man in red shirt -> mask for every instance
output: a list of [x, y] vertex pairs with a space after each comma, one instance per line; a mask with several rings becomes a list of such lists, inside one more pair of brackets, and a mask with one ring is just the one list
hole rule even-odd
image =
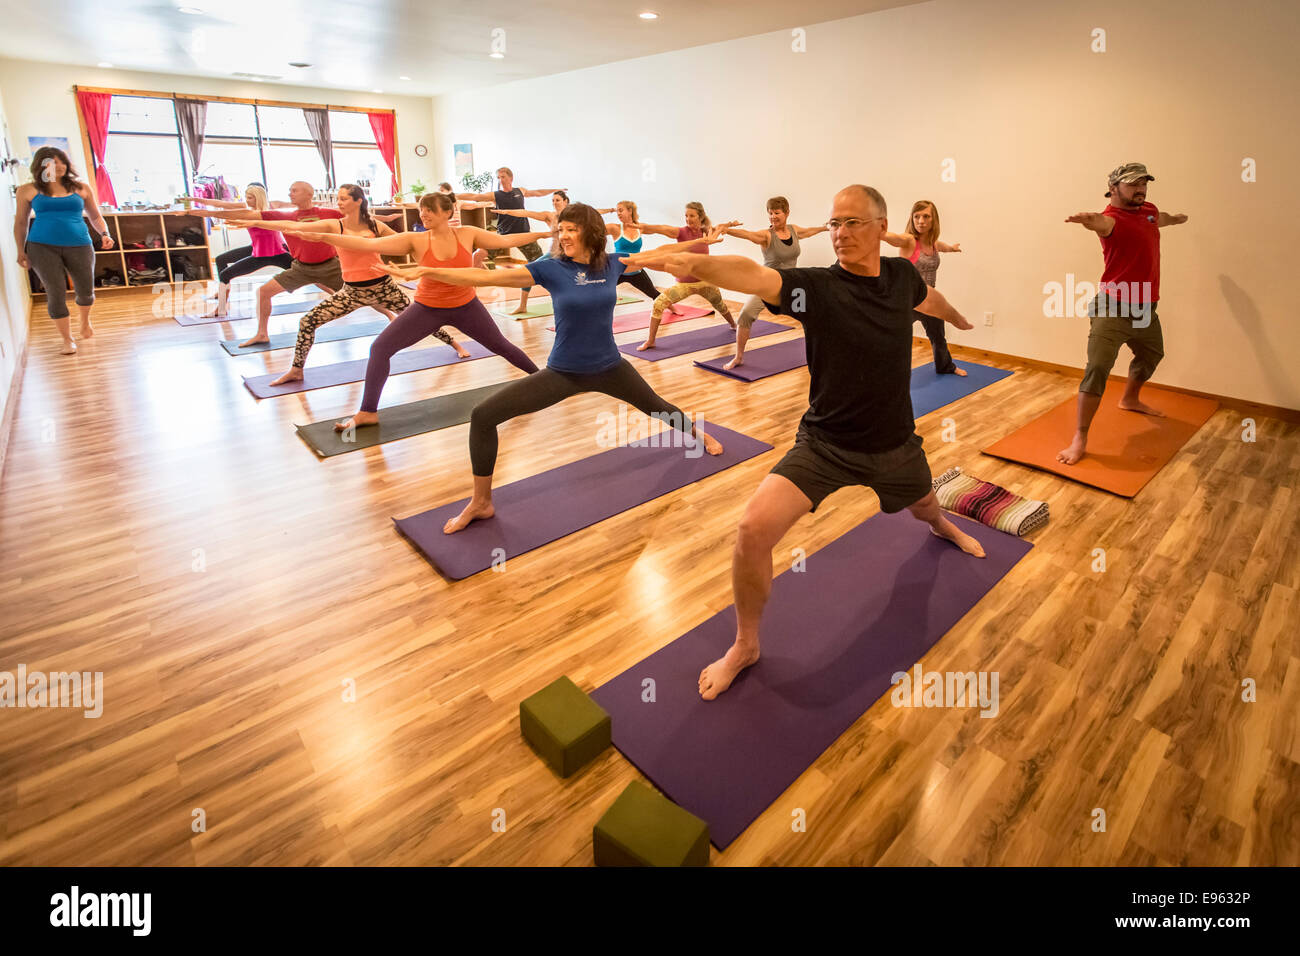
[[1140, 401], [1140, 388], [1153, 374], [1164, 353], [1162, 333], [1156, 309], [1159, 297], [1159, 227], [1187, 222], [1188, 216], [1163, 213], [1146, 200], [1147, 183], [1154, 180], [1142, 163], [1129, 163], [1114, 169], [1108, 177], [1108, 207], [1101, 213], [1082, 212], [1067, 218], [1100, 235], [1105, 267], [1097, 295], [1091, 304], [1086, 370], [1079, 390], [1076, 433], [1070, 445], [1056, 454], [1058, 460], [1069, 465], [1078, 462], [1085, 454], [1089, 428], [1101, 402], [1107, 380], [1122, 345], [1128, 345], [1134, 355], [1119, 408], [1162, 417], [1165, 413]]
[[[258, 329], [254, 336], [242, 343], [240, 347], [269, 341], [269, 322], [272, 298], [282, 292], [291, 292], [304, 286], [314, 284], [331, 294], [342, 287], [343, 281], [336, 249], [329, 244], [303, 240], [286, 233], [285, 240], [293, 260], [292, 264], [258, 289]], [[299, 181], [290, 186], [288, 195], [294, 208], [258, 210], [245, 208], [218, 211], [205, 209], [203, 216], [232, 220], [290, 220], [304, 222], [343, 218], [337, 209], [314, 206], [314, 189], [310, 183]]]

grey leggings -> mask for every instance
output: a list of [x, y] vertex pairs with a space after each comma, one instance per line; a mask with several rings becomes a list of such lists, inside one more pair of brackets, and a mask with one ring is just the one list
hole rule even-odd
[[28, 241], [25, 249], [31, 268], [35, 271], [46, 291], [46, 304], [49, 317], [55, 320], [67, 318], [70, 314], [66, 301], [67, 276], [71, 277], [74, 288], [76, 305], [89, 307], [94, 301], [94, 246], [90, 244], [71, 246], [58, 246]]
[[626, 403], [689, 435], [693, 432], [693, 422], [683, 411], [654, 392], [627, 360], [623, 359], [619, 364], [608, 370], [592, 374], [566, 373], [547, 367], [511, 383], [475, 407], [471, 413], [469, 441], [472, 471], [475, 476], [485, 477], [493, 475], [498, 449], [497, 426], [510, 419], [544, 409], [582, 392], [601, 392]]

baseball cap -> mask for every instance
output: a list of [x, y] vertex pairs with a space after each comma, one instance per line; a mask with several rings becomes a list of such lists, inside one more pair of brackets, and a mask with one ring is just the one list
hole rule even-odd
[[[1126, 163], [1111, 171], [1108, 177], [1108, 185], [1113, 186], [1118, 183], [1135, 183], [1145, 179], [1154, 181], [1155, 177], [1149, 174], [1144, 164], [1138, 163]], [[1104, 195], [1109, 198], [1112, 193], [1108, 190]]]

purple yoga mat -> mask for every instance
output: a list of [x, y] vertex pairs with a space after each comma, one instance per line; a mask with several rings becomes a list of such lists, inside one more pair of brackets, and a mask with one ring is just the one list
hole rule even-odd
[[[364, 381], [368, 359], [359, 359], [340, 363], [306, 368], [303, 380], [278, 386], [270, 385], [282, 372], [244, 378], [244, 384], [256, 398], [267, 398], [338, 385]], [[403, 373], [470, 361], [496, 355], [477, 342], [470, 341], [462, 343], [471, 355], [461, 360], [450, 346], [441, 345], [437, 347], [396, 353], [391, 360], [390, 376]]]
[[[714, 845], [724, 849], [890, 688], [893, 673], [906, 672], [1030, 550], [1032, 544], [962, 517], [949, 516], [961, 529], [981, 542], [988, 556], [978, 560], [932, 534], [928, 526], [905, 512], [893, 515], [878, 514], [809, 557], [802, 573], [789, 570], [776, 577], [761, 627], [762, 657], [714, 701], [701, 700], [697, 685], [700, 672], [725, 652], [736, 636], [734, 606], [725, 609], [597, 689], [591, 696], [612, 716], [613, 744], [673, 801], [707, 821]], [[654, 679], [655, 702], [643, 701], [644, 679]], [[960, 662], [963, 670], [977, 668], [976, 660]]]
[[[658, 338], [653, 348], [637, 352], [638, 342], [619, 346], [621, 352], [631, 357], [652, 362], [706, 349], [735, 344], [736, 331], [725, 323], [718, 326], [665, 336]], [[750, 336], [754, 338], [786, 331], [793, 331], [789, 327], [765, 320], [756, 320], [752, 326]], [[730, 360], [729, 356], [722, 358], [724, 362]]]
[[724, 445], [724, 454], [714, 457], [694, 448], [624, 445], [493, 490], [494, 518], [477, 521], [451, 536], [442, 531], [445, 521], [461, 512], [468, 497], [404, 519], [393, 519], [397, 527], [446, 577], [459, 580], [522, 554], [770, 450], [772, 446], [706, 421], [704, 428]]
[[749, 382], [807, 365], [805, 339], [801, 336], [796, 339], [775, 345], [746, 351], [743, 365], [730, 371], [722, 368], [731, 358], [726, 356], [705, 361], [695, 361], [695, 366], [727, 376]]

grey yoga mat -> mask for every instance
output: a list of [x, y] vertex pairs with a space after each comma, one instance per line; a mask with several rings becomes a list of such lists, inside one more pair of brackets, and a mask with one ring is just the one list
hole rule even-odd
[[504, 382], [464, 391], [379, 409], [377, 425], [354, 428], [350, 434], [337, 432], [334, 427], [335, 422], [344, 419], [346, 415], [296, 427], [298, 435], [321, 458], [331, 457], [468, 422], [474, 407], [510, 383]]
[[494, 518], [476, 521], [454, 535], [442, 532], [446, 520], [459, 514], [469, 499], [452, 502], [407, 518], [393, 519], [396, 526], [446, 578], [461, 579], [494, 566], [770, 450], [772, 446], [706, 421], [705, 430], [723, 443], [723, 455], [706, 455], [701, 444], [687, 449], [680, 444], [680, 433], [670, 431], [653, 435], [654, 446], [647, 441], [621, 446], [501, 487], [493, 490]]
[[[268, 398], [326, 387], [364, 381], [368, 359], [359, 359], [330, 365], [305, 367], [303, 380], [276, 386], [269, 384], [282, 373], [272, 373], [244, 378], [244, 384], [256, 398]], [[464, 344], [470, 356], [464, 359], [459, 358], [454, 350], [444, 345], [426, 349], [399, 352], [391, 359], [390, 376], [398, 374], [475, 360], [496, 355], [477, 342], [469, 341]]]
[[[228, 322], [243, 321], [256, 318], [256, 312], [251, 313], [231, 314], [219, 317], [209, 317], [201, 315], [175, 315], [175, 321], [182, 326], [190, 326]], [[308, 311], [317, 304], [324, 300], [325, 295], [307, 299], [297, 299], [280, 302], [273, 301], [271, 315], [277, 315], [303, 313]]]
[[[332, 322], [317, 329], [315, 343], [329, 342], [376, 335], [383, 331], [389, 323], [386, 319], [380, 319], [351, 324]], [[238, 338], [221, 340], [219, 344], [229, 355], [238, 355], [292, 348], [295, 344], [298, 332], [292, 331], [270, 335], [270, 343], [260, 343], [246, 347], [240, 347]]]

